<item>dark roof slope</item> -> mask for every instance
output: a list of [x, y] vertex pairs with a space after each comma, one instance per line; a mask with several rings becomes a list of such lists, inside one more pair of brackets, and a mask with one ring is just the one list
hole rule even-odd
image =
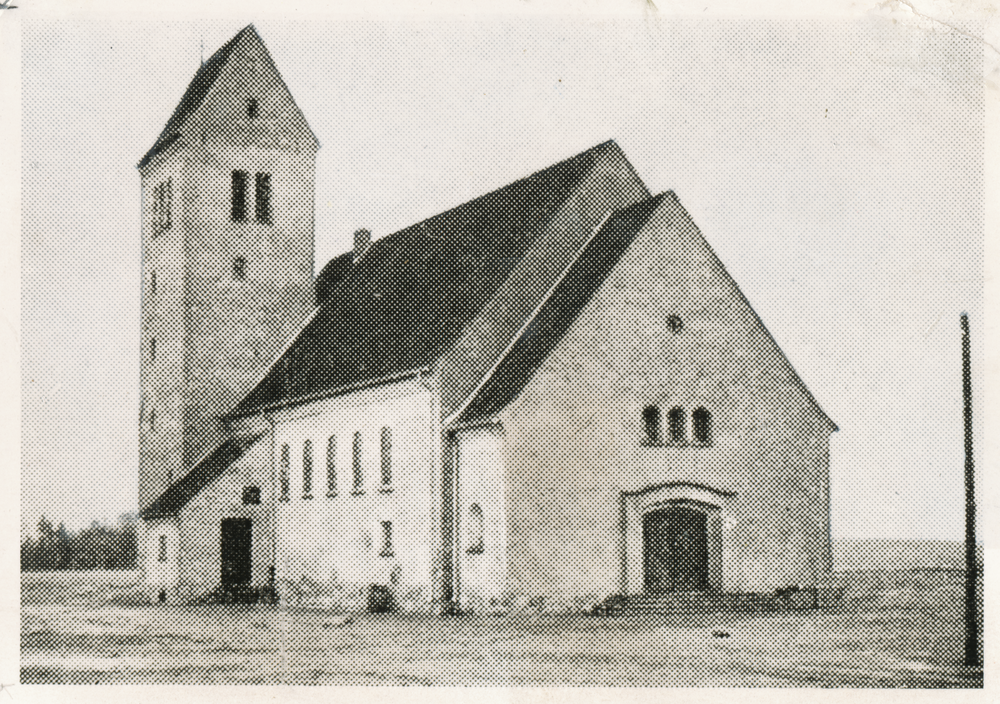
[[179, 131], [185, 122], [199, 107], [218, 78], [232, 51], [245, 34], [255, 31], [252, 25], [248, 25], [222, 46], [199, 68], [171, 117], [151, 149], [140, 160], [138, 167], [142, 168], [180, 136]]
[[233, 438], [224, 442], [203, 459], [183, 477], [172, 484], [151, 504], [140, 512], [140, 517], [147, 520], [165, 516], [172, 516], [214, 480], [220, 476], [234, 463], [241, 458], [250, 447], [262, 437], [264, 433], [253, 435]]
[[616, 211], [587, 244], [490, 377], [458, 418], [459, 423], [473, 422], [497, 413], [514, 400], [569, 329], [587, 303], [610, 274], [664, 198], [664, 193]]
[[330, 299], [337, 286], [349, 273], [353, 265], [354, 251], [348, 251], [330, 260], [316, 277], [315, 286], [316, 305], [321, 306]]
[[323, 306], [265, 378], [232, 412], [233, 416], [247, 415], [268, 407], [302, 400], [344, 386], [429, 365], [451, 344], [504, 283], [516, 265], [602, 154], [618, 146], [607, 142], [549, 168], [373, 243], [366, 254], [329, 293]]

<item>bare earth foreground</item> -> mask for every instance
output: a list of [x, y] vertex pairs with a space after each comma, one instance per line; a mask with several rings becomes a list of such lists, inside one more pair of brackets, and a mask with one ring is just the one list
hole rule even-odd
[[[837, 609], [776, 614], [678, 614], [649, 617], [547, 616], [543, 615], [438, 617], [395, 615], [357, 615], [349, 618], [318, 610], [256, 606], [126, 607], [92, 605], [66, 595], [72, 591], [36, 582], [22, 582], [21, 683], [102, 684], [284, 684], [530, 686], [641, 686], [982, 687], [982, 670], [961, 667], [961, 585], [957, 574], [888, 579], [884, 573], [849, 591]], [[58, 593], [56, 603], [40, 596]]]

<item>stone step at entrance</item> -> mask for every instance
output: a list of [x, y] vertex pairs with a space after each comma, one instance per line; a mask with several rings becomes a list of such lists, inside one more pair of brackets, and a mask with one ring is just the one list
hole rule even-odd
[[609, 615], [648, 615], [682, 613], [734, 612], [739, 613], [766, 613], [814, 609], [830, 605], [829, 595], [824, 594], [823, 590], [804, 589], [792, 592], [755, 594], [747, 593], [727, 593], [712, 591], [652, 593], [610, 598], [604, 604], [600, 612]]

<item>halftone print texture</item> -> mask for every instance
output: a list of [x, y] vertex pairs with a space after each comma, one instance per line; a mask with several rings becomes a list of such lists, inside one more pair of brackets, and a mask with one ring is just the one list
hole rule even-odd
[[[674, 191], [650, 188], [620, 143], [613, 138], [384, 237], [357, 228], [350, 251], [316, 262], [317, 139], [260, 34], [251, 24], [203, 60], [167, 124], [137, 165], [142, 186], [137, 513], [115, 527], [55, 528], [45, 518], [22, 544], [21, 682], [330, 685], [982, 687], [982, 665], [965, 661], [967, 572], [961, 542], [832, 541], [830, 436], [840, 429], [805, 383]], [[976, 568], [973, 617], [981, 634], [982, 579]]]

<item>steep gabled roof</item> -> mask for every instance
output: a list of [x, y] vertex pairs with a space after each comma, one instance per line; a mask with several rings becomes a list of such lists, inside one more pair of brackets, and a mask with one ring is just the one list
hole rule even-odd
[[460, 424], [474, 422], [487, 418], [500, 411], [515, 399], [564, 335], [631, 245], [637, 235], [664, 199], [664, 193], [617, 211], [600, 227], [531, 318], [510, 348], [455, 420]]
[[[319, 312], [256, 388], [234, 409], [232, 416], [249, 415], [265, 408], [297, 402], [345, 386], [433, 364], [500, 289], [526, 253], [598, 160], [621, 150], [612, 142], [607, 142], [549, 168], [373, 243], [363, 258], [336, 283]], [[340, 262], [333, 267], [342, 275]]]
[[[237, 49], [246, 42], [257, 42], [262, 47], [265, 61], [276, 76], [294, 109], [301, 115], [294, 101], [263, 42], [252, 24], [245, 27], [221, 47], [200, 66], [170, 118], [154, 144], [138, 163], [138, 168], [142, 169], [167, 148], [181, 137], [185, 127], [202, 106], [231, 63], [231, 58], [238, 53]], [[314, 141], [315, 137], [302, 115], [302, 121]]]
[[204, 458], [183, 477], [172, 484], [153, 502], [140, 512], [140, 518], [148, 519], [174, 515], [193, 498], [243, 456], [248, 449], [262, 437], [263, 433], [254, 435], [232, 438], [222, 443]]

